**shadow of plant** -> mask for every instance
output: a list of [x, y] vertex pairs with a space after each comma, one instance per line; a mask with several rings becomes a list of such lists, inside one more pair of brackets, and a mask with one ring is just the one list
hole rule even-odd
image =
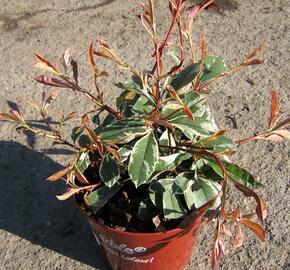
[[[215, 3], [219, 6], [220, 10], [218, 12], [219, 14], [223, 14], [223, 11], [226, 10], [237, 10], [239, 5], [238, 0], [215, 0]], [[201, 2], [199, 1], [201, 0], [195, 0], [192, 2], [196, 4]], [[217, 11], [213, 9], [209, 9], [209, 11], [217, 12]]]
[[37, 244], [83, 263], [102, 270], [108, 270], [97, 252], [96, 246], [89, 229], [88, 225], [79, 212], [73, 201], [60, 202], [55, 197], [56, 194], [61, 194], [64, 190], [64, 185], [52, 183], [44, 180], [50, 175], [63, 167], [41, 154], [15, 142], [0, 141], [0, 163], [1, 183], [0, 196], [1, 200], [0, 215], [0, 229], [7, 231], [31, 242]]

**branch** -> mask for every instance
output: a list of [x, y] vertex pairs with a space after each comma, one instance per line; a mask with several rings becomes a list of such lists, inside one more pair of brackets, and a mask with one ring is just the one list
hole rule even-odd
[[[182, 0], [179, 0], [174, 17], [173, 18], [172, 22], [166, 37], [164, 42], [162, 46], [160, 48], [160, 57], [162, 57], [165, 52], [167, 46], [171, 35], [172, 35], [173, 29], [180, 11], [182, 4]], [[157, 60], [151, 72], [151, 73], [153, 76], [157, 68]]]

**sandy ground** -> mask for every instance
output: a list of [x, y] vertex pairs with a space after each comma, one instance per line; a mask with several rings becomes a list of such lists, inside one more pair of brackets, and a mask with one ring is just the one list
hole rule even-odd
[[[64, 186], [47, 183], [44, 179], [53, 172], [66, 165], [69, 159], [70, 150], [58, 146], [51, 149], [51, 143], [28, 135], [22, 136], [14, 132], [13, 125], [1, 122], [0, 135], [0, 177], [1, 181], [0, 196], [0, 270], [45, 270], [76, 269], [80, 270], [107, 269], [97, 254], [88, 226], [79, 213], [72, 201], [60, 202], [54, 197], [63, 191]], [[127, 60], [132, 66], [151, 67], [153, 62], [150, 56], [152, 47], [136, 16], [139, 12], [138, 0], [80, 0], [41, 1], [37, 0], [1, 0], [0, 17], [0, 112], [15, 107], [14, 101], [33, 98], [41, 101], [41, 91], [46, 88], [36, 84], [32, 79], [37, 73], [32, 67], [34, 60], [31, 52], [35, 51], [51, 59], [57, 59], [67, 47], [73, 47], [73, 56], [80, 62], [80, 80], [82, 85], [89, 87], [91, 82], [87, 56], [87, 47], [91, 41], [96, 42], [98, 37], [105, 37]], [[209, 53], [223, 56], [230, 65], [238, 62], [247, 52], [265, 42], [270, 45], [264, 54], [265, 64], [245, 70], [233, 76], [228, 80], [215, 85], [210, 100], [216, 120], [220, 128], [232, 130], [232, 135], [237, 139], [252, 135], [256, 131], [261, 131], [267, 126], [270, 101], [270, 90], [277, 89], [281, 98], [283, 110], [289, 109], [289, 45], [290, 37], [289, 24], [290, 0], [255, 1], [245, 0], [237, 0], [236, 4], [232, 1], [232, 8], [224, 10], [223, 14], [210, 12], [200, 17], [196, 23], [196, 42], [199, 43], [201, 33], [206, 34]], [[269, 206], [269, 216], [266, 222], [268, 242], [262, 244], [254, 238], [248, 238], [243, 248], [235, 252], [230, 251], [222, 260], [221, 269], [243, 269], [252, 270], [289, 269], [289, 258], [287, 254], [289, 250], [289, 167], [289, 143], [280, 143], [257, 142], [240, 147], [241, 154], [235, 160], [241, 165], [251, 170], [265, 186], [260, 191], [267, 199]], [[210, 269], [210, 248], [212, 232], [210, 227], [204, 226], [191, 262], [187, 269]], [[65, 92], [55, 106], [66, 111], [79, 110], [83, 111], [89, 106], [86, 100], [81, 98], [76, 101], [74, 94]], [[116, 71], [111, 71], [111, 77], [103, 83], [107, 99], [111, 102], [119, 92], [111, 85], [126, 75], [117, 75]], [[157, 4], [157, 13], [161, 22], [159, 32], [163, 34], [169, 23], [166, 0], [159, 0]], [[27, 115], [36, 115], [31, 108], [19, 108]], [[242, 199], [249, 206], [253, 201], [246, 199]]]

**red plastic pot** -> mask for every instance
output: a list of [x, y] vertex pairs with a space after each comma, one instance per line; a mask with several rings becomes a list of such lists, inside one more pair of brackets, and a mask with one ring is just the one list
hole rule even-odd
[[183, 270], [190, 260], [194, 248], [196, 244], [197, 239], [201, 226], [203, 217], [205, 210], [197, 211], [192, 215], [186, 218], [179, 227], [162, 233], [136, 233], [119, 231], [102, 224], [96, 220], [88, 216], [84, 209], [79, 208], [90, 224], [95, 234], [96, 239], [102, 250], [108, 262], [114, 270]]

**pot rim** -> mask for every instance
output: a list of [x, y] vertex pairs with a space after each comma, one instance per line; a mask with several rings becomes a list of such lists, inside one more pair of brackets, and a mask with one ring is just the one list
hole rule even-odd
[[[89, 216], [85, 210], [81, 208], [77, 202], [76, 200], [76, 202], [81, 212], [92, 222], [97, 224], [97, 225], [102, 227], [112, 232], [117, 233], [123, 235], [131, 236], [133, 235], [138, 237], [146, 235], [147, 236], [163, 236], [167, 234], [177, 234], [187, 229], [189, 228], [182, 228], [178, 227], [170, 230], [167, 230], [163, 232], [143, 233], [139, 232], [128, 232], [115, 229], [108, 226], [99, 222], [99, 221]], [[193, 224], [198, 223], [201, 218], [202, 220], [202, 216], [201, 216], [191, 224], [192, 226], [193, 227], [194, 227]]]

